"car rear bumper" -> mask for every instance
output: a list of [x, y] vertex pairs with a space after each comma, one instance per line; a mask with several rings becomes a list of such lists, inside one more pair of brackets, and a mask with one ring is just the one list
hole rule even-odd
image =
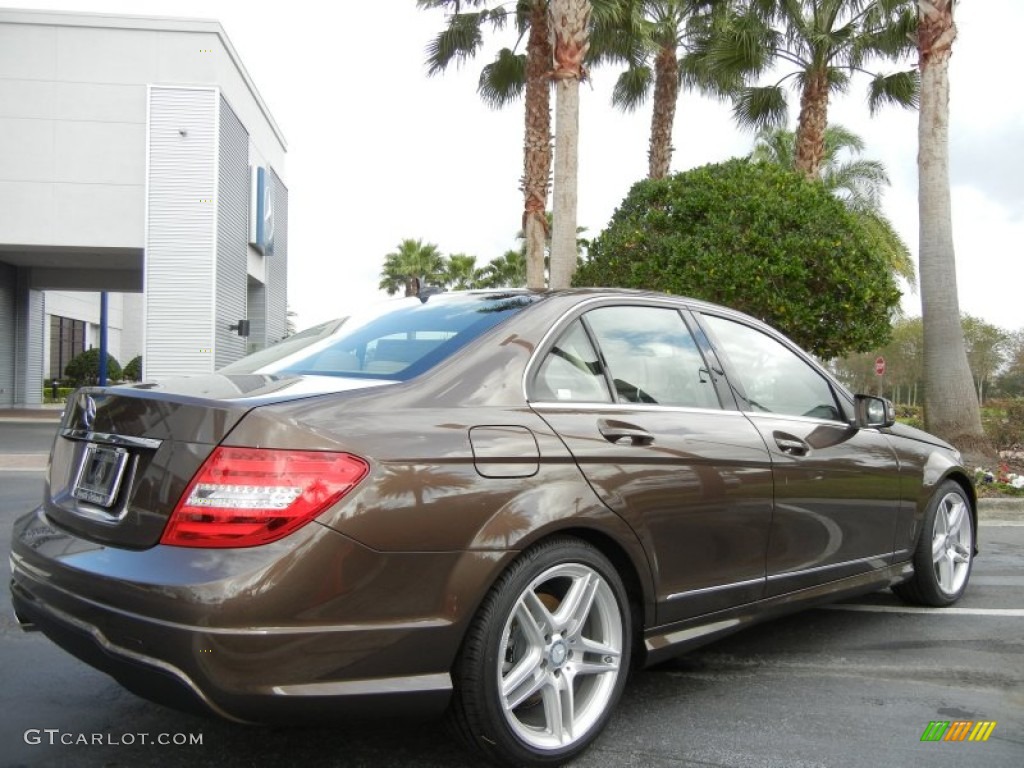
[[[478, 584], [489, 584], [486, 574], [502, 557], [476, 557], [469, 553], [415, 553], [395, 555], [362, 551], [341, 550], [360, 561], [358, 584], [311, 591], [283, 589], [294, 603], [288, 617], [272, 624], [260, 618], [280, 609], [278, 598], [264, 608], [259, 589], [238, 589], [239, 581], [252, 582], [254, 557], [241, 558], [237, 571], [229, 574], [220, 560], [215, 582], [158, 584], [124, 580], [123, 553], [90, 544], [84, 556], [79, 539], [47, 525], [48, 537], [37, 535], [46, 518], [39, 512], [16, 523], [11, 559], [11, 599], [19, 621], [39, 630], [68, 652], [108, 674], [137, 695], [172, 707], [244, 722], [308, 722], [343, 716], [435, 716], [446, 708], [453, 687], [449, 673], [474, 598], [445, 592], [455, 574], [480, 567]], [[203, 563], [211, 554], [178, 548], [162, 555], [154, 550], [130, 553], [136, 573], [150, 560], [158, 572], [160, 556]], [[314, 525], [298, 549], [310, 558], [319, 538], [345, 539], [335, 532]], [[396, 597], [395, 574], [404, 574], [405, 594]], [[362, 615], [353, 615], [352, 594], [362, 607]], [[241, 600], [249, 606], [243, 614], [235, 603]], [[65, 558], [51, 556], [57, 550], [72, 554]], [[397, 608], [377, 608], [380, 603], [394, 604]]]

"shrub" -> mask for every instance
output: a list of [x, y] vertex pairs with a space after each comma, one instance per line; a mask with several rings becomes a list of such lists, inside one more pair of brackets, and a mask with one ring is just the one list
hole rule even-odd
[[142, 374], [142, 356], [140, 355], [135, 357], [124, 367], [123, 372], [125, 380], [137, 382], [141, 380]]
[[[96, 384], [99, 378], [99, 370], [100, 354], [98, 349], [93, 348], [78, 355], [69, 362], [65, 370], [65, 378], [76, 386]], [[122, 379], [122, 370], [120, 365], [114, 357], [108, 354], [107, 359], [107, 371], [108, 381], [118, 381]]]
[[589, 260], [576, 272], [575, 285], [602, 285], [658, 290], [721, 303], [767, 321], [825, 360], [852, 351], [865, 351], [885, 344], [891, 335], [890, 317], [901, 298], [888, 261], [873, 247], [862, 223], [819, 183], [809, 182], [798, 174], [773, 165], [734, 159], [656, 180], [644, 180], [634, 185], [606, 229], [591, 245]]

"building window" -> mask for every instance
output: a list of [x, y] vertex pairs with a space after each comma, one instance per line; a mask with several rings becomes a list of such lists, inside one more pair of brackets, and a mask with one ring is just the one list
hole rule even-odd
[[86, 325], [84, 321], [51, 315], [50, 328], [50, 377], [55, 378], [63, 378], [66, 367], [73, 358], [85, 351], [86, 333]]

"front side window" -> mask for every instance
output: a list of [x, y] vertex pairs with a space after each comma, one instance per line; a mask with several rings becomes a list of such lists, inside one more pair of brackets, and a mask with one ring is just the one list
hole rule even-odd
[[773, 413], [838, 421], [842, 420], [832, 389], [827, 380], [798, 355], [777, 340], [758, 330], [734, 321], [711, 315], [703, 315], [701, 319], [708, 327], [732, 365], [732, 375], [738, 377], [743, 393], [737, 392], [738, 399], [745, 410]]
[[585, 315], [610, 372], [618, 402], [655, 404], [679, 407], [719, 408], [720, 404], [704, 360], [682, 318], [676, 310], [668, 308], [636, 306], [596, 308]]

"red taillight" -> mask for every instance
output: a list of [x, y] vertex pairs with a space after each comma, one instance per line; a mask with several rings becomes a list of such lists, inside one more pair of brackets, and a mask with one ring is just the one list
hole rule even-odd
[[250, 547], [278, 540], [304, 525], [344, 496], [368, 473], [368, 464], [360, 458], [344, 453], [228, 447], [217, 447], [206, 460], [186, 490], [171, 516], [161, 539], [162, 544], [191, 547]]

